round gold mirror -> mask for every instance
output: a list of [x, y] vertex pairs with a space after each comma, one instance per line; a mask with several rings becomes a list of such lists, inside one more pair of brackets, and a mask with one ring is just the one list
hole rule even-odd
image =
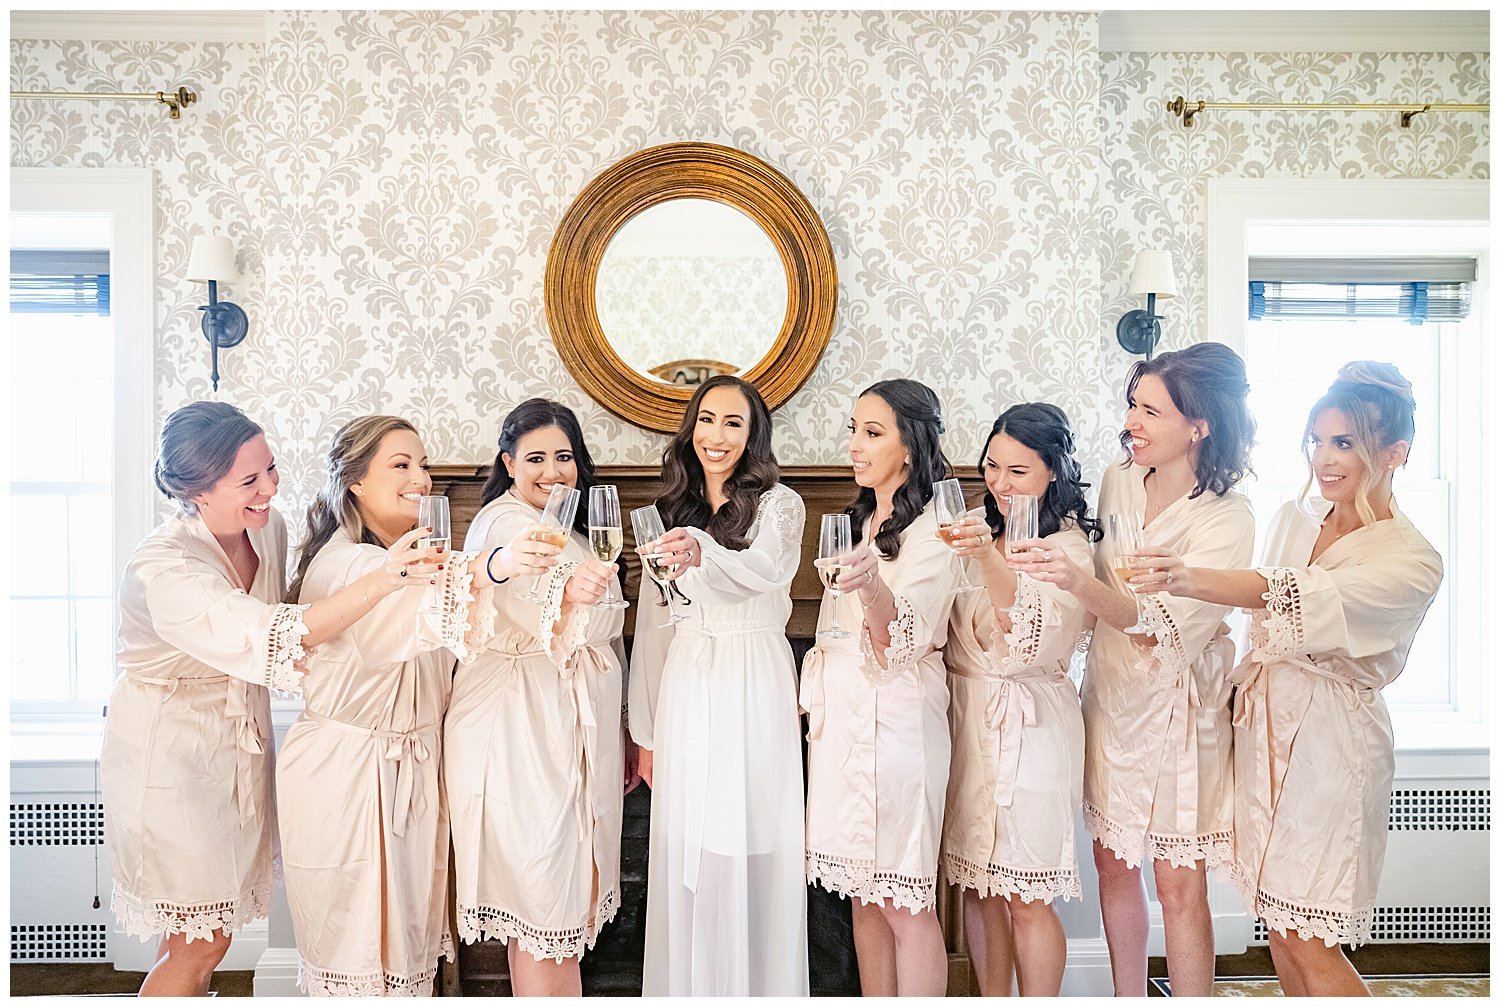
[[544, 285], [548, 323], [562, 359], [580, 385], [600, 404], [637, 425], [664, 432], [675, 431], [694, 386], [715, 373], [735, 373], [756, 385], [772, 410], [784, 403], [811, 374], [831, 335], [837, 296], [836, 271], [827, 234], [811, 205], [790, 180], [752, 155], [716, 144], [674, 143], [646, 149], [611, 166], [586, 186], [562, 218], [549, 251]]

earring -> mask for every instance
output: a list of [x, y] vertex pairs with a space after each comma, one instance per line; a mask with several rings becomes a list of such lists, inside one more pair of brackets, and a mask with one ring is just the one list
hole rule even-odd
[[1197, 443], [1199, 439], [1199, 434], [1195, 429], [1191, 436], [1191, 443]]

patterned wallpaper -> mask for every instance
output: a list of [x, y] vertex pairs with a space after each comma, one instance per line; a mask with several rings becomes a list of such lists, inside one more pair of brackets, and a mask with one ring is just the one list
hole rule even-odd
[[777, 415], [776, 448], [784, 463], [837, 463], [843, 459], [843, 423], [857, 390], [883, 377], [911, 375], [932, 383], [946, 403], [949, 457], [969, 466], [997, 410], [1020, 399], [1051, 399], [1070, 411], [1096, 468], [1111, 452], [1118, 378], [1128, 360], [1112, 339], [1132, 254], [1141, 242], [1178, 251], [1180, 288], [1166, 324], [1171, 345], [1202, 336], [1202, 178], [1257, 174], [1488, 177], [1488, 125], [1481, 116], [1420, 117], [1410, 133], [1365, 116], [1205, 116], [1187, 133], [1158, 110], [1166, 92], [1358, 100], [1435, 93], [1453, 101], [1487, 101], [1488, 55], [1334, 54], [1315, 56], [1099, 53], [1095, 15], [1005, 12], [421, 12], [271, 13], [265, 46], [12, 41], [12, 88], [155, 90], [168, 80], [197, 87], [201, 102], [173, 124], [156, 106], [12, 102], [12, 165], [152, 166], [158, 174], [158, 410], [208, 394], [206, 350], [197, 329], [202, 290], [180, 279], [192, 233], [217, 227], [237, 240], [246, 278], [228, 293], [251, 314], [251, 339], [224, 356], [221, 394], [266, 423], [282, 461], [289, 512], [321, 482], [321, 456], [335, 427], [361, 412], [394, 411], [417, 422], [436, 461], [488, 461], [503, 411], [525, 395], [551, 390], [578, 411], [603, 463], [654, 463], [665, 438], [631, 427], [586, 398], [566, 372], [547, 334], [541, 287], [548, 238], [565, 208], [588, 179], [621, 156], [655, 143], [686, 139], [731, 144], [765, 159], [796, 182], [825, 221], [837, 258], [841, 294], [832, 345], [809, 382]]

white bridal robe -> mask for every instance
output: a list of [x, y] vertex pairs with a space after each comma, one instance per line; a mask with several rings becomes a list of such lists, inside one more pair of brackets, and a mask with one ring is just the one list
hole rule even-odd
[[247, 531], [259, 564], [252, 584], [244, 586], [224, 550], [196, 514], [169, 517], [140, 543], [126, 569], [120, 590], [119, 677], [109, 700], [101, 768], [107, 848], [113, 880], [112, 907], [124, 931], [144, 939], [171, 932], [205, 940], [268, 915], [276, 854], [276, 817], [268, 689], [293, 690], [302, 674], [303, 606], [281, 604], [285, 588], [286, 529], [281, 516], [272, 509], [267, 527]]
[[[314, 651], [303, 685], [306, 707], [287, 734], [277, 771], [286, 887], [300, 960], [299, 985], [311, 995], [430, 996], [438, 958], [453, 955], [446, 917], [449, 817], [439, 787], [440, 729], [450, 692], [454, 659], [470, 660], [489, 634], [494, 618], [487, 579], [476, 585], [467, 570], [472, 554], [450, 552], [436, 586], [410, 585], [382, 598], [367, 616]], [[386, 549], [353, 541], [341, 527], [308, 565], [300, 600], [323, 599], [386, 563]]]
[[[1009, 633], [999, 633], [989, 592], [980, 590], [957, 595], [943, 654], [951, 692], [949, 715], [953, 749], [943, 833], [943, 872], [947, 882], [988, 897], [999, 895], [1024, 901], [1078, 898], [1081, 892], [1075, 845], [1075, 820], [1081, 803], [1084, 741], [1078, 692], [1068, 676], [1069, 662], [1091, 617], [1080, 601], [1055, 585], [1020, 576], [1016, 596], [1017, 616]], [[1073, 562], [1086, 567], [1093, 561], [1090, 540], [1076, 525], [1070, 524], [1045, 539], [1047, 549], [1065, 552]]]
[[[1093, 633], [1081, 695], [1085, 727], [1084, 819], [1094, 839], [1132, 867], [1162, 859], [1174, 867], [1228, 866], [1231, 854], [1233, 806], [1229, 673], [1234, 663], [1234, 646], [1224, 621], [1228, 607], [1157, 593], [1136, 595], [1138, 610], [1152, 635], [1129, 635], [1099, 620]], [[1232, 490], [1219, 497], [1208, 490], [1195, 498], [1179, 497], [1145, 528], [1145, 542], [1175, 550], [1189, 567], [1246, 568], [1252, 559], [1255, 524], [1248, 498]], [[1111, 464], [1102, 478], [1099, 513], [1146, 511], [1145, 466]], [[1117, 544], [1107, 539], [1096, 548], [1095, 569], [1101, 580], [1123, 593], [1130, 592], [1109, 563]]]
[[[823, 594], [819, 631], [832, 626], [834, 611], [848, 639], [820, 639], [803, 661], [800, 703], [808, 715], [807, 879], [844, 896], [918, 912], [935, 906], [943, 813], [951, 750], [947, 713], [949, 694], [941, 649], [946, 638], [958, 570], [957, 556], [936, 536], [937, 522], [931, 502], [902, 533], [898, 557], [879, 559], [879, 575], [894, 596], [896, 613], [888, 628], [890, 639], [884, 668], [876, 659], [857, 592]], [[868, 521], [861, 542], [870, 541]]]
[[687, 529], [701, 546], [702, 562], [675, 581], [692, 604], [677, 603], [688, 619], [664, 629], [668, 613], [655, 586], [645, 581], [637, 611], [628, 718], [633, 739], [654, 756], [643, 994], [648, 995], [726, 995], [807, 996], [809, 988], [806, 935], [801, 759], [794, 661], [784, 630], [791, 612], [790, 585], [799, 564], [804, 517], [803, 502], [793, 490], [779, 484], [761, 495], [745, 550], [728, 549], [698, 528]]
[[1400, 676], [1415, 635], [1442, 581], [1440, 555], [1392, 503], [1393, 517], [1346, 533], [1309, 564], [1309, 557], [1331, 505], [1319, 499], [1305, 509], [1292, 501], [1282, 507], [1272, 524], [1260, 573], [1267, 578], [1266, 609], [1254, 612], [1250, 653], [1235, 671], [1235, 847], [1232, 877], [1254, 915], [1282, 935], [1292, 928], [1304, 939], [1321, 938], [1327, 946], [1368, 942], [1377, 887], [1384, 860], [1394, 768], [1393, 730], [1381, 689]]
[[[623, 758], [621, 728], [622, 668], [616, 649], [624, 620], [622, 611], [576, 606], [562, 622], [562, 594], [568, 579], [591, 555], [586, 539], [574, 531], [557, 565], [537, 580], [540, 603], [523, 600], [534, 579], [520, 575], [495, 588], [496, 631], [472, 663], [459, 666], [445, 723], [444, 780], [453, 827], [459, 936], [467, 942], [494, 937], [513, 940], [534, 959], [580, 957], [618, 910], [623, 809]], [[489, 556], [542, 516], [512, 490], [481, 508], [467, 532], [465, 548]]]

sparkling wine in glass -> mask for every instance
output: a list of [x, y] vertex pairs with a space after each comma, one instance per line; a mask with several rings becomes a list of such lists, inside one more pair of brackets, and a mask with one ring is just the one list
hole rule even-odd
[[[933, 499], [939, 527], [938, 535], [950, 548], [962, 529], [958, 527], [966, 518], [966, 507], [960, 482], [956, 479], [948, 479], [933, 483]], [[959, 582], [956, 589], [961, 593], [977, 590], [979, 586], [972, 583], [967, 575], [967, 560], [959, 558]]]
[[[544, 529], [534, 534], [534, 538], [562, 548], [566, 548], [580, 495], [577, 489], [562, 483], [554, 483], [541, 518]], [[529, 589], [521, 596], [521, 600], [538, 603], [543, 600], [537, 593], [542, 575], [533, 576]]]
[[[590, 488], [589, 507], [589, 535], [592, 554], [602, 563], [611, 564], [620, 556], [624, 540], [619, 501], [616, 485], [595, 485]], [[628, 602], [616, 598], [614, 580], [612, 577], [604, 598], [597, 606], [602, 609], [617, 610], [627, 608]]]
[[[447, 562], [447, 554], [451, 546], [451, 527], [449, 501], [445, 496], [421, 496], [418, 502], [418, 526], [431, 529], [429, 535], [418, 540], [418, 548], [436, 548], [439, 552], [439, 562]], [[426, 614], [441, 615], [441, 604], [436, 591], [431, 591], [421, 610]]]
[[834, 601], [830, 626], [818, 632], [817, 637], [831, 639], [846, 639], [851, 635], [843, 629], [839, 621], [839, 601], [842, 593], [839, 588], [839, 580], [844, 568], [835, 561], [851, 549], [852, 532], [849, 514], [843, 513], [823, 514], [821, 518], [818, 560], [816, 565], [825, 588], [834, 594]]
[[[677, 611], [673, 597], [671, 579], [677, 565], [666, 562], [662, 555], [654, 553], [642, 553], [644, 571], [661, 587], [669, 609], [668, 627], [686, 618]], [[638, 546], [645, 546], [654, 542], [665, 534], [665, 527], [654, 503], [631, 511], [632, 528]]]
[[[1135, 510], [1105, 514], [1111, 566], [1129, 590], [1129, 578], [1147, 571], [1137, 554], [1145, 543], [1142, 516]], [[1151, 632], [1151, 627], [1143, 624], [1138, 604], [1136, 622], [1131, 626], [1125, 628], [1124, 632], [1131, 634], [1142, 634]]]
[[[1008, 508], [1005, 518], [1005, 549], [1008, 556], [1016, 556], [1025, 551], [1018, 543], [1039, 537], [1039, 516], [1040, 496], [1024, 494], [1011, 494], [1008, 499]], [[1019, 604], [1020, 595], [1019, 584], [1022, 574], [1018, 573], [1016, 601], [1011, 610], [1012, 621], [1020, 619], [1024, 614]]]

